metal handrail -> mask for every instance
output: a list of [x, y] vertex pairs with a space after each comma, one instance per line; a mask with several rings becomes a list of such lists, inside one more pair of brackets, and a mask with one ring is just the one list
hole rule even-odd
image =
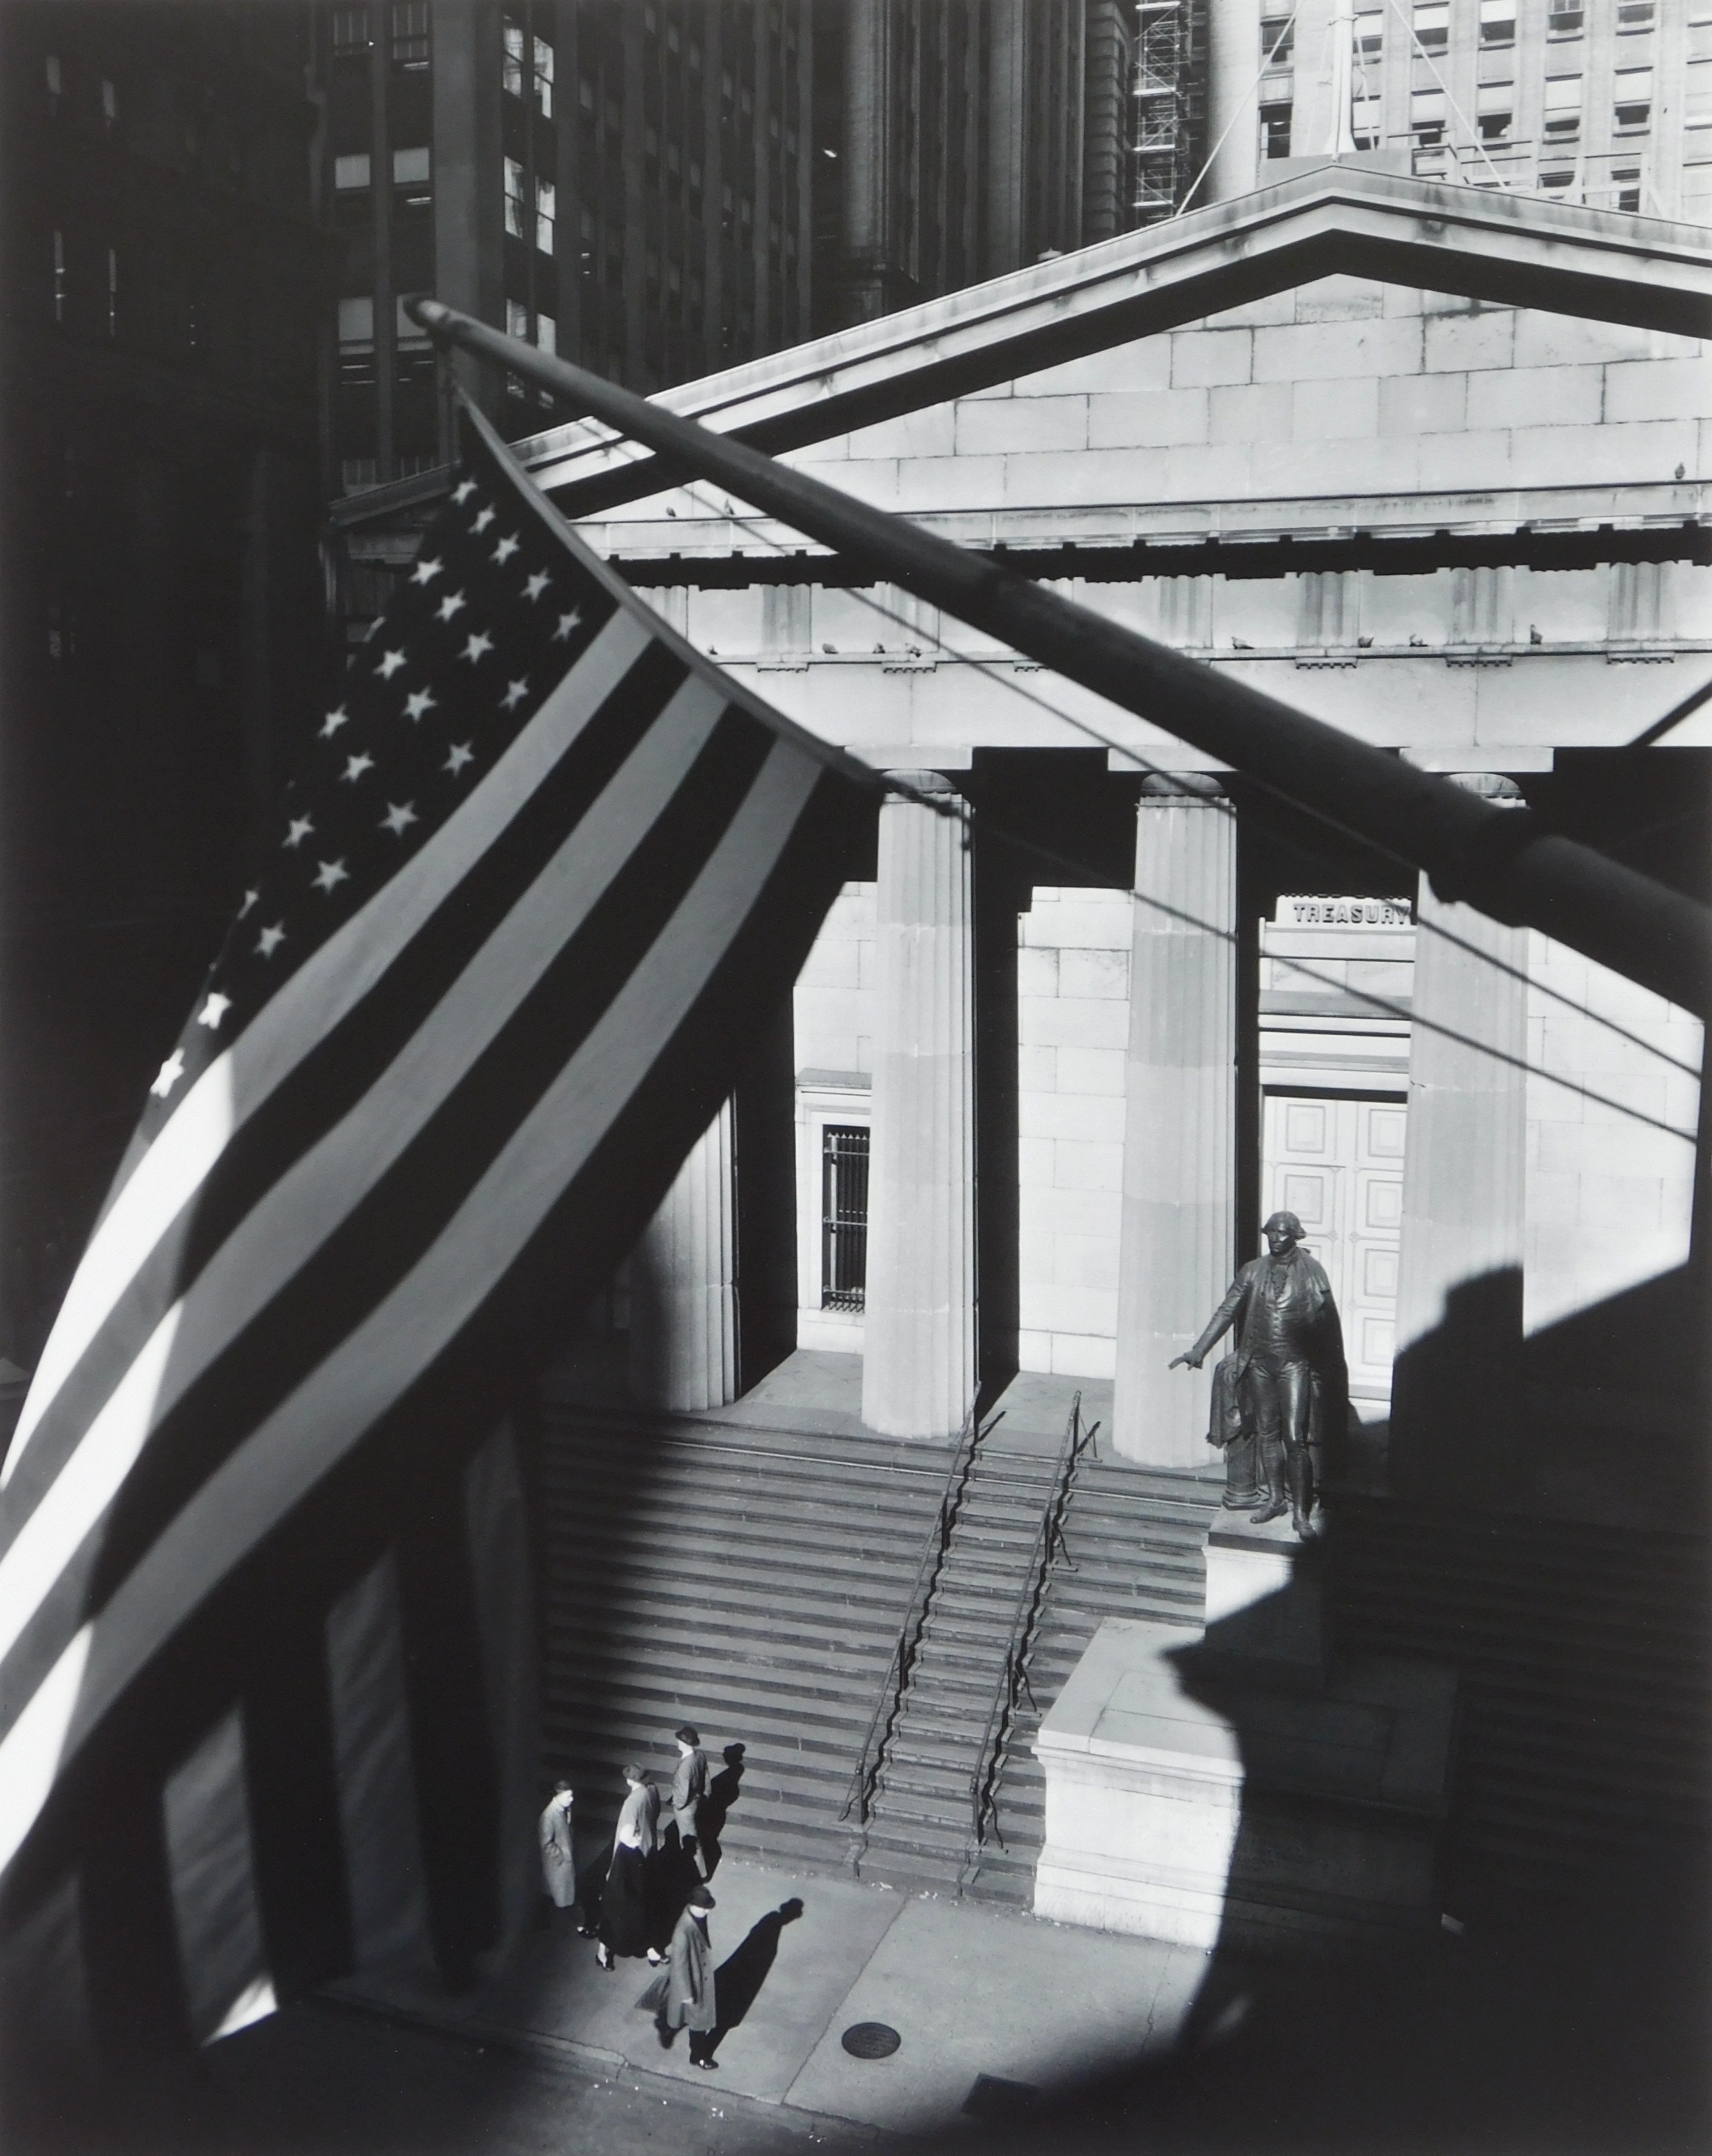
[[928, 1605], [945, 1557], [978, 1441], [1002, 1419], [1002, 1411], [982, 1428], [973, 1409], [965, 1420], [950, 1462], [936, 1515], [926, 1537], [887, 1672], [878, 1694], [840, 1817], [849, 1821], [854, 1811], [856, 1826], [865, 1833], [871, 1815], [885, 1748], [896, 1726], [920, 1640]]
[[1014, 1606], [1004, 1666], [996, 1685], [970, 1781], [971, 1827], [963, 1867], [964, 1876], [984, 1849], [990, 1830], [1003, 1849], [1005, 1845], [998, 1822], [997, 1788], [1006, 1758], [1018, 1699], [1024, 1691], [1038, 1712], [1027, 1671], [1052, 1564], [1058, 1557], [1074, 1570], [1064, 1543], [1063, 1523], [1076, 1471], [1084, 1450], [1092, 1445], [1100, 1425], [1097, 1422], [1081, 1431], [1079, 1390], [1074, 1396], [1051, 1486], [1044, 1506], [1030, 1562]]

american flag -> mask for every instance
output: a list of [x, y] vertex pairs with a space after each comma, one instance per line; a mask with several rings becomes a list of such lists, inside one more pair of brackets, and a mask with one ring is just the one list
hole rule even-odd
[[465, 413], [465, 462], [408, 575], [350, 665], [191, 1018], [152, 1083], [144, 1116], [42, 1356], [0, 1481], [0, 1965], [28, 2021], [48, 2017], [103, 2055], [238, 2027], [288, 1989], [415, 1946], [459, 1980], [529, 1898], [532, 1839], [521, 1497], [503, 1412], [552, 1325], [597, 1291], [640, 1229], [798, 971], [875, 806], [877, 781], [765, 709], [681, 641], [574, 538], [476, 415]]

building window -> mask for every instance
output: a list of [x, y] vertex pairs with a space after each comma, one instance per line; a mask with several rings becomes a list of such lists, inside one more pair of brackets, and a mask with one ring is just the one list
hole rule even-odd
[[520, 239], [525, 236], [525, 195], [526, 177], [522, 164], [508, 156], [504, 162], [505, 230]]
[[1655, 24], [1655, 0], [1618, 0], [1616, 13], [1617, 28], [1619, 34], [1650, 30]]
[[1421, 50], [1431, 54], [1442, 52], [1447, 49], [1450, 12], [1449, 0], [1415, 0], [1412, 16], [1412, 30], [1416, 44]]
[[1436, 145], [1442, 141], [1447, 114], [1447, 95], [1442, 90], [1414, 90], [1411, 99], [1411, 133], [1416, 143], [1422, 146]]
[[1516, 0], [1480, 0], [1479, 27], [1481, 44], [1485, 46], [1511, 46], [1515, 41]]
[[339, 300], [337, 317], [340, 379], [346, 385], [360, 386], [373, 382], [375, 369], [374, 329], [374, 305], [372, 295], [344, 297]]
[[334, 161], [334, 187], [337, 192], [346, 192], [368, 189], [371, 183], [371, 158], [368, 151], [337, 156]]
[[378, 463], [377, 458], [343, 458], [341, 469], [342, 490], [347, 495], [378, 484]]
[[118, 98], [116, 81], [110, 78], [102, 78], [100, 85], [100, 94], [101, 120], [104, 129], [111, 131], [116, 124], [118, 117]]
[[368, 8], [365, 7], [335, 8], [332, 16], [332, 48], [335, 59], [359, 59], [367, 57], [372, 40]]
[[1617, 197], [1615, 207], [1621, 211], [1638, 213], [1641, 208], [1641, 172], [1638, 167], [1613, 170], [1611, 177]]
[[530, 341], [529, 312], [527, 302], [515, 299], [508, 299], [506, 303], [506, 335], [524, 342]]
[[502, 87], [506, 92], [521, 97], [523, 90], [525, 34], [522, 25], [508, 17], [503, 22]]
[[1620, 131], [1636, 131], [1646, 129], [1650, 123], [1653, 74], [1652, 68], [1618, 69], [1614, 80], [1614, 123]]
[[1481, 141], [1488, 142], [1508, 139], [1513, 122], [1514, 100], [1513, 83], [1482, 83], [1477, 89], [1477, 120]]
[[1543, 131], [1546, 136], [1555, 137], [1576, 135], [1580, 130], [1582, 85], [1581, 75], [1576, 74], [1549, 78], [1545, 83]]
[[534, 101], [543, 117], [553, 118], [553, 112], [554, 48], [546, 40], [537, 36], [532, 39], [532, 70]]
[[825, 1126], [822, 1132], [822, 1308], [856, 1311], [864, 1309], [868, 1214], [869, 1132], [866, 1127]]
[[1384, 11], [1364, 5], [1357, 8], [1355, 26], [1355, 46], [1359, 59], [1366, 64], [1376, 62], [1382, 54], [1385, 20]]
[[106, 295], [105, 332], [110, 340], [116, 337], [118, 321], [118, 294], [119, 267], [117, 249], [110, 245], [106, 251]]
[[431, 150], [425, 146], [393, 149], [393, 178], [398, 208], [408, 214], [426, 212], [432, 204], [431, 173]]
[[68, 291], [65, 242], [63, 230], [55, 228], [52, 235], [52, 291], [53, 318], [56, 324], [63, 324], [66, 317]]
[[537, 315], [535, 341], [539, 350], [551, 356], [557, 356], [557, 328], [555, 317], [542, 313]]
[[429, 0], [394, 0], [390, 16], [391, 50], [393, 69], [402, 74], [428, 69], [431, 57]]
[[551, 257], [555, 251], [556, 187], [552, 182], [537, 178], [535, 184], [535, 245], [539, 251]]
[[60, 58], [57, 54], [50, 53], [45, 56], [45, 76], [49, 116], [56, 116], [64, 92], [64, 75]]
[[1584, 26], [1584, 8], [1579, 4], [1573, 4], [1573, 0], [1565, 0], [1565, 4], [1559, 4], [1557, 0], [1554, 0], [1548, 11], [1547, 25], [1548, 35], [1551, 37], [1576, 37], [1581, 34]]
[[1700, 60], [1684, 69], [1684, 123], [1690, 130], [1712, 128], [1712, 60]]

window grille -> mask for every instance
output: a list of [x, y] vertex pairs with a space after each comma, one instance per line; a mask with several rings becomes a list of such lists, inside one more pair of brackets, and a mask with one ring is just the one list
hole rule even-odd
[[869, 1173], [869, 1132], [866, 1127], [825, 1126], [822, 1143], [822, 1308], [861, 1311], [865, 1306]]
[[428, 0], [393, 0], [390, 20], [392, 60], [395, 71], [413, 72], [428, 69], [431, 59], [429, 9]]
[[368, 9], [365, 7], [347, 7], [334, 9], [332, 18], [332, 40], [334, 58], [366, 58], [372, 41]]

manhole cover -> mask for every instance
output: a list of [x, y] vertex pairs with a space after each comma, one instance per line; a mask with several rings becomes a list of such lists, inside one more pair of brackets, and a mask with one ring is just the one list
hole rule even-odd
[[902, 2041], [898, 2031], [887, 2025], [877, 2022], [863, 2022], [853, 2025], [844, 2031], [841, 2040], [843, 2048], [852, 2056], [861, 2059], [877, 2060], [888, 2056], [897, 2051]]

